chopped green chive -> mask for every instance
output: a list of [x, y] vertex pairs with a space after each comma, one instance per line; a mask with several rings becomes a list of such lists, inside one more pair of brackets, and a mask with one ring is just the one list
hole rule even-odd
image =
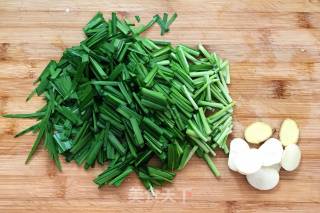
[[207, 163], [209, 167], [215, 176], [216, 175], [218, 178], [220, 175], [220, 173], [216, 167], [212, 160], [209, 156], [208, 154], [204, 154], [204, 158]]
[[[46, 105], [36, 112], [28, 114], [7, 114], [2, 117], [25, 119], [36, 119], [37, 123], [17, 133], [15, 138], [30, 132], [38, 134], [26, 160], [27, 164], [42, 142], [50, 157], [55, 163], [57, 169], [61, 170], [59, 155], [63, 155], [67, 162], [74, 161], [86, 169], [109, 162], [107, 169], [93, 180], [98, 186], [111, 185], [118, 187], [131, 173], [135, 172], [145, 187], [154, 194], [154, 187], [160, 186], [167, 182], [172, 182], [175, 176], [175, 171], [184, 169], [194, 154], [206, 161], [210, 169], [216, 176], [220, 175], [211, 158], [215, 155], [214, 148], [220, 148], [228, 154], [227, 139], [232, 130], [232, 115], [234, 103], [230, 96], [228, 87], [230, 83], [229, 62], [220, 58], [216, 53], [210, 53], [200, 43], [196, 49], [182, 44], [175, 46], [168, 41], [151, 40], [140, 35], [156, 23], [160, 26], [162, 35], [170, 31], [169, 28], [177, 16], [176, 12], [170, 17], [168, 13], [163, 13], [163, 17], [156, 15], [145, 25], [136, 25], [125, 19], [120, 19], [114, 11], [109, 20], [105, 20], [99, 11], [83, 29], [86, 37], [79, 45], [66, 49], [59, 61], [50, 61], [35, 82], [38, 86], [30, 93], [27, 100], [36, 95], [44, 97]], [[157, 158], [162, 166], [151, 166], [152, 158]], [[135, 16], [136, 21], [140, 23], [140, 16]]]
[[[184, 69], [188, 74], [189, 71], [189, 65], [185, 56], [185, 54], [181, 46], [178, 46], [177, 49], [177, 55], [180, 63]], [[192, 78], [191, 72], [190, 75]]]
[[191, 95], [185, 86], [183, 84], [182, 88], [185, 95], [188, 99], [192, 105], [195, 110], [198, 110], [198, 106], [197, 105], [193, 99]]
[[136, 21], [139, 23], [141, 19], [140, 20], [140, 16], [135, 16]]
[[130, 123], [131, 123], [135, 138], [135, 140], [137, 144], [137, 145], [142, 146], [143, 146], [144, 142], [143, 143], [143, 139], [139, 125], [136, 119], [132, 117], [131, 119], [130, 117]]

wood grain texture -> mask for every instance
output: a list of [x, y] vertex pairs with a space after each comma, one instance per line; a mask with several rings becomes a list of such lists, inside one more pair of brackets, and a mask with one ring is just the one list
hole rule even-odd
[[[157, 198], [151, 199], [134, 175], [130, 175], [120, 188], [110, 187], [99, 189], [92, 183], [93, 177], [102, 171], [103, 167], [85, 171], [73, 164], [63, 163], [63, 173], [58, 173], [44, 150], [39, 150], [29, 165], [23, 165], [26, 155], [34, 140], [34, 136], [30, 135], [15, 139], [13, 135], [22, 129], [34, 123], [34, 121], [16, 120], [0, 118], [0, 212], [198, 212], [320, 212], [320, 34], [320, 0], [229, 0], [161, 0], [155, 1], [141, 0], [45, 1], [32, 0], [28, 1], [0, 0], [0, 113], [12, 113], [31, 112], [41, 106], [42, 102], [40, 98], [25, 104], [25, 98], [33, 88], [32, 83], [50, 59], [58, 59], [65, 48], [76, 44], [84, 38], [81, 29], [90, 18], [98, 11], [102, 11], [107, 18], [112, 11], [118, 11], [120, 16], [132, 18], [136, 15], [140, 15], [144, 24], [156, 13], [176, 11], [179, 16], [164, 39], [177, 43], [184, 43], [192, 45], [202, 42], [211, 50], [230, 60], [232, 76], [231, 95], [237, 103], [234, 118], [235, 127], [231, 137], [242, 137], [244, 127], [255, 120], [264, 120], [278, 130], [282, 120], [287, 117], [296, 119], [301, 129], [300, 145], [302, 150], [302, 163], [298, 170], [290, 173], [282, 171], [280, 184], [272, 191], [262, 192], [252, 189], [246, 182], [245, 177], [227, 170], [227, 157], [219, 152], [215, 162], [223, 175], [220, 179], [216, 179], [202, 160], [193, 158], [187, 168], [178, 173], [174, 183], [157, 190]], [[145, 35], [160, 40], [159, 28], [155, 26]]]

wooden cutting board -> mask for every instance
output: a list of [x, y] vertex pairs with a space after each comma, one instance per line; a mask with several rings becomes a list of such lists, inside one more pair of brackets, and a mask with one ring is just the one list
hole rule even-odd
[[[320, 0], [245, 0], [241, 1], [209, 0], [179, 0], [153, 1], [149, 0], [87, 1], [24, 1], [0, 0], [0, 114], [30, 112], [40, 107], [42, 103], [39, 98], [25, 104], [25, 98], [33, 88], [32, 83], [50, 59], [58, 59], [65, 48], [77, 44], [83, 37], [81, 29], [97, 11], [102, 11], [109, 18], [111, 11], [118, 11], [120, 16], [132, 18], [136, 15], [140, 15], [144, 24], [155, 14], [165, 12], [178, 12], [178, 17], [167, 34], [162, 38], [173, 42], [194, 45], [201, 42], [211, 50], [230, 60], [232, 76], [231, 93], [237, 104], [234, 117], [234, 131], [231, 137], [241, 137], [245, 126], [256, 120], [266, 121], [278, 130], [282, 119], [289, 117], [297, 120], [301, 129], [300, 145], [302, 150], [302, 163], [298, 170], [290, 173], [282, 171], [280, 184], [272, 191], [263, 192], [254, 190], [247, 184], [244, 176], [229, 171], [227, 167], [227, 158], [220, 152], [214, 161], [222, 174], [221, 179], [216, 179], [203, 161], [194, 157], [186, 169], [178, 173], [175, 182], [155, 191], [158, 197], [151, 199], [135, 176], [131, 175], [120, 188], [106, 187], [99, 190], [92, 182], [93, 178], [105, 168], [95, 168], [87, 172], [73, 164], [63, 164], [63, 173], [58, 172], [43, 149], [39, 150], [34, 158], [28, 165], [24, 165], [24, 161], [35, 137], [30, 135], [15, 139], [13, 135], [25, 127], [29, 126], [33, 121], [7, 119], [0, 118], [0, 212], [177, 212], [181, 211], [200, 212], [320, 212], [320, 4]], [[156, 25], [146, 36], [162, 40]]]

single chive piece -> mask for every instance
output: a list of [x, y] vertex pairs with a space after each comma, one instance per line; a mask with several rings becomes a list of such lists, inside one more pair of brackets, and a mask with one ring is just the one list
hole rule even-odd
[[155, 102], [144, 99], [142, 99], [141, 102], [142, 105], [146, 107], [154, 110], [158, 110], [162, 111], [165, 110], [165, 107], [162, 105], [158, 103], [155, 103]]
[[203, 142], [197, 138], [196, 137], [192, 137], [192, 136], [190, 137], [192, 141], [196, 143], [196, 144], [199, 148], [200, 149], [205, 153], [209, 153], [210, 151], [208, 147], [209, 146], [206, 146], [205, 142]]
[[175, 170], [176, 166], [176, 162], [179, 157], [178, 155], [174, 144], [169, 144], [168, 147], [168, 160], [167, 158], [168, 164], [167, 162], [168, 166], [168, 169], [171, 171]]
[[97, 73], [96, 73], [100, 78], [105, 79], [107, 76], [103, 69], [102, 68], [98, 63], [98, 62], [94, 60], [94, 59], [90, 57], [90, 60], [93, 65], [94, 69]]
[[164, 133], [163, 129], [150, 119], [146, 117], [144, 117], [142, 121], [143, 123], [144, 124], [149, 128], [154, 131], [161, 135]]
[[149, 148], [155, 152], [160, 158], [160, 156], [162, 153], [163, 152], [161, 148], [155, 138], [154, 138], [149, 134], [144, 134], [144, 136], [147, 146], [149, 146]]
[[186, 145], [184, 150], [183, 152], [183, 156], [182, 156], [180, 164], [178, 169], [181, 170], [185, 167], [194, 154], [198, 148], [198, 146], [193, 146], [192, 150], [190, 147], [190, 145]]
[[119, 83], [116, 81], [91, 81], [90, 83], [94, 85], [109, 86], [118, 86]]
[[155, 24], [158, 18], [157, 16], [154, 16], [151, 21], [150, 21], [144, 26], [137, 30], [136, 34], [140, 34], [147, 30], [154, 25], [154, 22]]
[[136, 21], [139, 23], [141, 19], [140, 16], [135, 16]]
[[192, 105], [195, 110], [198, 110], [198, 106], [197, 105], [193, 99], [191, 95], [185, 86], [183, 84], [182, 88], [185, 95], [188, 99]]
[[[184, 52], [186, 59], [187, 59], [193, 62], [193, 63], [197, 63], [200, 61], [193, 56], [187, 52]], [[189, 69], [190, 71], [190, 68]]]
[[156, 21], [160, 27], [160, 31], [161, 29], [160, 34], [163, 35], [164, 35], [165, 32], [167, 32], [167, 26], [165, 21], [161, 19], [162, 18], [158, 15], [153, 16], [156, 17]]
[[212, 172], [215, 176], [220, 177], [220, 173], [215, 165], [211, 159], [208, 154], [204, 154], [204, 158]]
[[177, 102], [171, 101], [176, 104], [176, 105], [179, 109], [187, 118], [191, 118], [192, 116], [192, 112], [190, 112], [183, 107], [179, 102]]
[[89, 153], [87, 159], [86, 157], [86, 162], [84, 168], [87, 169], [93, 164], [96, 159], [98, 153], [104, 141], [105, 134], [106, 135], [108, 135], [108, 130], [109, 132], [108, 128], [106, 133], [105, 131], [100, 132], [100, 134], [96, 136], [94, 141], [93, 142], [92, 147]]
[[40, 125], [40, 129], [37, 137], [31, 149], [25, 162], [26, 165], [30, 160], [37, 149], [45, 134], [46, 129], [49, 121], [50, 116], [52, 112], [53, 107], [53, 103], [51, 100], [48, 105], [48, 109], [47, 109], [45, 117], [43, 119], [39, 125]]
[[119, 153], [124, 154], [125, 154], [126, 151], [122, 144], [120, 142], [112, 132], [111, 130], [108, 135], [108, 138], [110, 142]]
[[108, 167], [107, 171], [104, 172], [94, 179], [94, 181], [97, 185], [102, 186], [107, 182], [108, 182], [117, 176], [121, 174], [121, 172], [122, 172], [120, 168], [114, 167], [116, 168], [109, 169]]
[[115, 178], [109, 182], [109, 185], [112, 185], [119, 186], [122, 182], [129, 174], [133, 172], [133, 170], [132, 166], [130, 166], [119, 175]]
[[210, 85], [211, 83], [209, 76], [210, 75], [206, 75], [205, 77], [207, 86], [206, 97], [206, 101], [211, 101], [212, 100], [211, 93]]
[[198, 64], [191, 64], [190, 66], [190, 70], [193, 72], [201, 71], [205, 71], [212, 70], [214, 68], [213, 65], [209, 64], [206, 64], [202, 62], [202, 59], [200, 59], [198, 63], [197, 61]]
[[176, 53], [172, 52], [171, 51], [170, 55], [173, 60], [177, 62], [179, 61], [178, 57], [177, 57]]
[[159, 67], [160, 66], [164, 66], [166, 65], [162, 65], [160, 64], [159, 66], [158, 63], [165, 63], [162, 61], [169, 61], [170, 59], [170, 55], [168, 54], [164, 54], [160, 56], [158, 56], [156, 57], [151, 59], [150, 62], [150, 63], [155, 64], [158, 64], [155, 66]]
[[235, 104], [233, 101], [232, 103], [228, 105], [219, 111], [208, 117], [208, 121], [211, 123], [215, 122], [216, 121], [220, 118], [226, 113], [227, 113], [228, 110], [232, 108]]
[[45, 139], [44, 144], [51, 158], [55, 163], [55, 164], [59, 171], [63, 171], [62, 170], [61, 164], [59, 159], [57, 146], [54, 141], [51, 132], [51, 128], [48, 128], [49, 132], [48, 130], [45, 134]]
[[130, 122], [134, 133], [135, 141], [138, 146], [142, 147], [144, 143], [143, 140], [143, 139], [139, 125], [136, 119], [132, 117], [131, 119], [130, 117]]
[[176, 72], [175, 71], [175, 76], [192, 92], [194, 91], [193, 84], [191, 77], [177, 64], [173, 63], [172, 67]]
[[210, 87], [210, 91], [212, 92], [211, 90], [212, 88], [210, 86], [212, 81], [213, 82], [217, 81], [217, 79], [212, 80], [208, 79], [210, 80], [204, 84], [203, 85], [203, 86], [196, 91], [193, 96], [193, 98], [196, 98], [202, 94], [203, 94], [203, 93], [207, 88], [207, 92], [208, 91], [207, 87]]
[[[189, 73], [189, 65], [187, 61], [185, 56], [184, 51], [181, 46], [178, 46], [176, 49], [178, 58], [180, 63], [186, 72]], [[190, 74], [191, 76], [191, 73]]]
[[85, 145], [89, 145], [88, 142], [89, 140], [91, 143], [92, 136], [91, 134], [87, 134], [88, 130], [89, 132], [89, 127], [85, 130], [87, 131], [83, 133], [83, 137], [82, 137], [75, 142], [75, 143], [70, 150], [71, 153], [74, 154], [78, 153], [80, 151], [85, 147], [87, 146]]
[[89, 48], [92, 47], [104, 39], [108, 37], [108, 32], [104, 29], [100, 29], [99, 28], [98, 33], [96, 33], [92, 36], [83, 41]]
[[203, 141], [207, 141], [208, 140], [198, 128], [194, 122], [190, 120], [189, 119], [188, 123], [193, 130], [194, 132], [195, 130], [195, 132], [199, 138], [203, 140]]
[[[152, 40], [154, 44], [161, 46], [166, 46], [171, 45], [171, 42], [170, 41], [160, 40]], [[160, 49], [159, 47], [158, 49]]]
[[146, 85], [146, 87], [150, 87], [153, 82], [154, 82], [153, 80], [156, 74], [157, 74], [158, 68], [156, 66], [148, 73], [149, 74], [145, 77], [144, 82]]
[[[122, 62], [124, 58], [128, 51], [129, 45], [131, 44], [126, 43], [119, 53], [117, 59], [119, 62]], [[125, 72], [121, 73], [124, 74], [124, 73]]]
[[214, 102], [203, 101], [199, 101], [198, 104], [199, 106], [203, 106], [207, 107], [214, 108], [222, 109], [224, 106], [223, 104]]
[[164, 60], [156, 62], [157, 65], [162, 65], [163, 66], [171, 64], [170, 63], [170, 61], [168, 60]]
[[224, 115], [216, 121], [214, 122], [213, 123], [212, 129], [216, 130], [222, 125], [227, 122], [225, 121], [228, 120], [231, 116], [231, 121], [232, 119], [231, 114], [227, 114], [227, 113]]
[[230, 116], [228, 116], [226, 120], [218, 127], [216, 128], [219, 129], [221, 131], [222, 131], [226, 128], [230, 127], [232, 124], [232, 117]]
[[148, 73], [148, 72], [146, 68], [143, 64], [138, 64], [140, 65], [137, 65], [135, 69], [136, 69], [138, 78], [143, 79], [145, 78]]
[[118, 20], [116, 26], [123, 34], [127, 35], [131, 30], [128, 25], [124, 22], [122, 22]]
[[215, 85], [211, 84], [210, 90], [211, 90], [212, 95], [222, 103], [222, 104], [227, 105], [228, 105], [227, 101], [225, 99], [220, 92], [220, 91]]
[[185, 45], [180, 45], [183, 49], [185, 53], [187, 53], [196, 57], [198, 57], [200, 54], [200, 52], [196, 50]]
[[153, 101], [158, 104], [164, 106], [167, 104], [167, 99], [162, 93], [154, 91], [144, 88], [142, 88], [141, 91], [143, 98], [149, 100], [149, 101]]
[[196, 132], [192, 129], [188, 128], [186, 131], [186, 134], [191, 137], [195, 138], [199, 138], [199, 137]]
[[153, 151], [154, 150], [146, 150], [145, 152], [141, 152], [137, 159], [139, 160], [135, 161], [134, 165], [136, 166], [134, 167], [137, 167], [146, 162], [152, 157]]
[[149, 39], [145, 38], [141, 39], [140, 37], [142, 43], [144, 43], [142, 44], [150, 50], [159, 49], [161, 48], [155, 44], [156, 43], [152, 41]]
[[167, 27], [169, 30], [169, 26], [174, 22], [177, 17], [177, 13], [174, 13], [168, 21], [167, 23]]
[[88, 23], [84, 28], [83, 27], [84, 32], [88, 32], [90, 30], [96, 27], [100, 24], [104, 22], [105, 22], [105, 21], [101, 12], [98, 12]]
[[40, 123], [38, 123], [36, 124], [31, 126], [19, 132], [13, 137], [16, 137], [14, 138], [19, 137], [27, 133], [32, 131], [33, 133], [36, 129], [37, 131], [40, 127]]
[[32, 119], [36, 118], [37, 119], [41, 118], [45, 116], [46, 112], [34, 112], [36, 113], [24, 114], [6, 114], [2, 115], [3, 117], [8, 118], [21, 118]]
[[[92, 112], [93, 127], [93, 131], [96, 132], [98, 132], [98, 127], [96, 113], [94, 112]], [[95, 108], [95, 105], [94, 106]]]
[[140, 99], [137, 95], [137, 94], [133, 92], [133, 94], [132, 92], [133, 97], [137, 103], [138, 107], [140, 107], [143, 112], [147, 114], [148, 113], [149, 113], [148, 109], [143, 106], [142, 103]]
[[124, 84], [121, 82], [119, 84], [119, 88], [122, 94], [125, 98], [128, 104], [131, 104], [132, 102], [132, 98]]
[[[141, 57], [147, 57], [150, 55], [145, 51], [147, 51], [143, 46], [138, 43], [132, 43], [128, 49], [128, 50], [133, 51], [130, 54], [136, 53], [138, 57], [138, 53]], [[138, 58], [139, 61], [142, 61], [140, 60], [142, 59]]]
[[117, 17], [115, 12], [112, 12], [111, 26], [112, 32], [111, 30], [112, 34], [114, 34], [116, 33], [117, 21]]
[[116, 79], [118, 78], [116, 77], [119, 77], [122, 72], [126, 69], [126, 66], [122, 63], [121, 63], [115, 67], [112, 71], [109, 77], [110, 80], [112, 81]]
[[202, 107], [200, 107], [199, 110], [200, 117], [205, 131], [207, 135], [210, 135], [212, 131], [209, 126], [207, 119], [204, 113], [204, 111]]
[[171, 47], [170, 46], [166, 46], [162, 48], [157, 50], [156, 51], [152, 53], [152, 57], [155, 57], [153, 58], [169, 53], [167, 52], [171, 51]]
[[[171, 93], [170, 95], [175, 99], [177, 104], [182, 106], [185, 109], [190, 112], [194, 111], [193, 110], [191, 101], [189, 101], [189, 99], [184, 97], [179, 91], [180, 91], [180, 87], [179, 90], [173, 88], [171, 89]], [[183, 84], [182, 88], [184, 86]]]
[[37, 95], [39, 96], [43, 94], [48, 88], [49, 82], [47, 79], [43, 79], [45, 80], [41, 80], [41, 81], [35, 90], [36, 90]]
[[172, 116], [176, 119], [176, 123], [179, 129], [179, 130], [183, 130], [185, 126], [181, 118], [181, 116], [179, 112], [178, 112], [176, 107], [172, 107]]
[[110, 93], [106, 93], [108, 94], [105, 94], [105, 96], [107, 99], [108, 100], [113, 104], [117, 106], [118, 105], [124, 105], [127, 103], [125, 102], [119, 98], [114, 95]]
[[229, 150], [226, 141], [227, 143], [227, 140], [228, 136], [226, 136], [223, 140], [223, 141], [222, 145], [223, 143], [222, 148], [225, 154], [228, 154], [229, 152]]
[[34, 96], [35, 93], [36, 95], [36, 90], [33, 90], [28, 96], [26, 99], [26, 103], [27, 102]]
[[62, 106], [59, 106], [55, 108], [55, 109], [69, 120], [73, 123], [77, 125], [81, 123], [82, 122], [79, 116], [77, 115], [71, 110], [66, 107]]
[[225, 76], [226, 80], [225, 80], [227, 84], [230, 84], [230, 77], [229, 62], [226, 60], [222, 63], [221, 68], [222, 70], [223, 68], [225, 72]]
[[163, 22], [167, 24], [168, 18], [168, 13], [163, 13]]
[[149, 166], [146, 168], [148, 169], [148, 173], [153, 177], [157, 177], [169, 182], [172, 181], [175, 175], [175, 173], [167, 171], [153, 167]]
[[[162, 72], [159, 68], [157, 73], [160, 75], [158, 76], [160, 76], [166, 81], [167, 81], [168, 84], [171, 83], [171, 79], [164, 74], [163, 71]], [[158, 84], [157, 83], [155, 87], [158, 87], [159, 86], [159, 89], [160, 87], [163, 92], [162, 86], [161, 88]], [[166, 93], [165, 91], [164, 93]]]
[[[174, 142], [174, 144], [175, 146], [178, 154], [181, 155], [183, 152], [183, 150], [180, 144], [176, 139]], [[177, 164], [180, 162], [176, 162]], [[178, 160], [180, 159], [179, 157]]]
[[192, 77], [196, 77], [209, 76], [215, 74], [215, 72], [211, 70], [210, 71], [196, 72], [190, 72], [190, 76]]
[[135, 145], [133, 143], [131, 139], [130, 137], [129, 139], [129, 134], [125, 134], [125, 138], [129, 148], [129, 150], [133, 157], [136, 158], [138, 157], [137, 152], [138, 152]]
[[124, 130], [124, 127], [121, 121], [118, 116], [118, 114], [115, 114], [112, 109], [105, 105], [99, 108], [100, 112], [100, 117], [106, 121], [110, 122], [113, 126], [117, 128], [117, 129]]
[[198, 45], [198, 48], [205, 57], [209, 60], [211, 64], [215, 64], [215, 61], [212, 55], [205, 49], [201, 43]]
[[116, 88], [111, 86], [105, 86], [104, 89], [106, 92], [102, 93], [102, 95], [107, 95], [108, 93], [119, 99], [123, 101], [125, 101], [125, 97], [121, 91], [119, 84], [118, 84], [120, 91]]
[[220, 81], [217, 81], [217, 84], [220, 89], [221, 92], [222, 90], [222, 94], [228, 102], [229, 103], [233, 102], [232, 101], [231, 96], [230, 98], [229, 93], [226, 88], [226, 87], [221, 84]]
[[223, 143], [224, 138], [232, 132], [232, 125], [228, 127], [224, 129], [224, 130], [220, 135], [216, 141], [217, 145], [218, 143], [221, 148], [223, 146], [222, 141]]
[[207, 136], [205, 133], [205, 132], [202, 120], [201, 121], [200, 113], [195, 113], [197, 114], [193, 114], [193, 120], [194, 120], [196, 125], [202, 133]]
[[189, 104], [189, 102], [184, 102], [183, 99], [182, 99], [177, 95], [173, 93], [171, 93], [170, 96], [170, 103], [175, 104], [180, 110], [188, 113], [192, 113], [193, 109]]
[[39, 82], [40, 80], [42, 81], [48, 78], [50, 74], [51, 70], [55, 70], [57, 68], [57, 64], [56, 61], [52, 60], [51, 60], [40, 75], [36, 80], [34, 83], [34, 84]]

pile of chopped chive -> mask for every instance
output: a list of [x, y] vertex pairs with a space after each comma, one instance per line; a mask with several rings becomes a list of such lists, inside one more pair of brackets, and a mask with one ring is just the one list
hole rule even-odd
[[[136, 26], [127, 20], [120, 20], [113, 12], [111, 20], [106, 21], [101, 13], [97, 13], [83, 30], [87, 38], [78, 45], [65, 50], [59, 62], [50, 61], [35, 83], [39, 84], [27, 99], [28, 100], [34, 95], [43, 96], [47, 104], [32, 114], [8, 114], [3, 116], [14, 118], [30, 118], [38, 120], [36, 124], [18, 133], [16, 137], [31, 132], [38, 134], [26, 162], [27, 163], [42, 142], [59, 170], [62, 170], [58, 154], [64, 155], [67, 162], [74, 161], [88, 169], [97, 163], [101, 165], [108, 161], [108, 168], [93, 180], [100, 187], [106, 184], [119, 186], [131, 172], [135, 172], [146, 188], [152, 192], [154, 187], [173, 180], [175, 176], [175, 171], [183, 169], [194, 154], [206, 161], [209, 167], [216, 176], [221, 176], [211, 159], [215, 154], [214, 150], [219, 147], [228, 153], [226, 141], [232, 130], [232, 113], [234, 103], [229, 95], [227, 86], [230, 82], [229, 67], [228, 62], [209, 52], [200, 43], [197, 49], [182, 45], [172, 46], [168, 41], [156, 41], [142, 37], [140, 34], [156, 23], [160, 24], [162, 34], [169, 31], [169, 26], [176, 17], [176, 13], [169, 19], [165, 13], [162, 20], [157, 14], [147, 25]], [[159, 159], [160, 165], [152, 165], [150, 159]]]

